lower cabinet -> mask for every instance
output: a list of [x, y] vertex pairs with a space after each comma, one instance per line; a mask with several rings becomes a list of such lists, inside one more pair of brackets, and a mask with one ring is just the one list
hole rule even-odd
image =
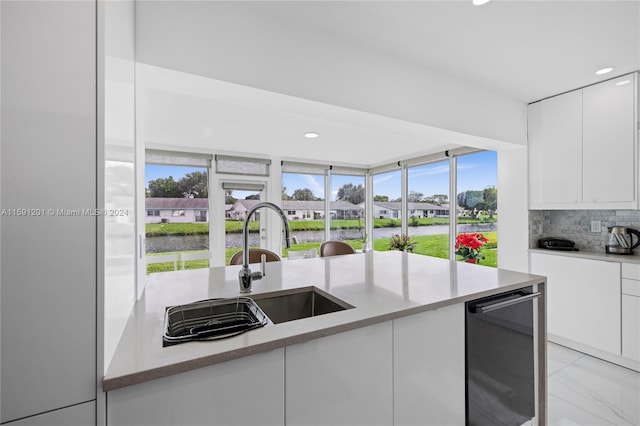
[[26, 418], [10, 423], [13, 426], [84, 426], [91, 425], [96, 423], [96, 405], [95, 401], [91, 401], [68, 407], [51, 411], [46, 413]]
[[393, 421], [392, 322], [385, 322], [287, 347], [285, 356], [286, 386], [286, 422], [287, 426], [298, 425], [392, 425]]
[[622, 297], [622, 356], [636, 361], [640, 361], [640, 297], [636, 296], [623, 294]]
[[253, 425], [260, 426], [284, 424], [284, 348], [254, 355], [119, 389], [108, 393], [107, 398], [107, 425], [138, 426], [235, 425]]
[[111, 426], [256, 425], [430, 425], [457, 425], [465, 423], [465, 367], [464, 304], [458, 304], [316, 339], [280, 349], [190, 371], [109, 392], [107, 396], [107, 424]]
[[394, 333], [394, 356], [393, 360], [394, 372], [394, 415], [395, 425], [465, 425], [465, 340], [464, 336], [465, 320], [464, 304], [459, 304], [398, 319], [393, 321]]
[[556, 336], [615, 355], [621, 355], [621, 268], [620, 263], [568, 257], [552, 254], [530, 253], [530, 269], [531, 273], [547, 276], [547, 329], [550, 341]]

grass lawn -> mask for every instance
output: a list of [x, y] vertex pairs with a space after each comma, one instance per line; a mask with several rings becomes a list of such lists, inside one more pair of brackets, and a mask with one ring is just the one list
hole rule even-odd
[[[434, 256], [439, 258], [448, 259], [448, 234], [440, 234], [438, 235], [426, 235], [411, 237], [417, 243], [413, 252], [417, 254]], [[485, 266], [497, 267], [497, 232], [486, 232], [482, 234], [488, 238], [489, 242], [480, 253], [485, 257], [478, 263]], [[291, 249], [287, 249], [283, 248], [283, 256], [286, 257], [289, 250], [294, 251], [304, 251], [316, 248], [319, 252], [320, 242], [294, 244]], [[173, 263], [160, 263], [147, 265], [147, 274], [157, 272], [173, 271]], [[209, 260], [194, 260], [186, 262], [185, 269], [193, 269], [209, 267]], [[388, 251], [389, 238], [382, 238], [374, 240], [374, 250], [379, 251]], [[238, 248], [226, 249], [225, 256], [225, 264], [228, 265], [230, 257], [241, 249]], [[360, 240], [347, 240], [356, 250], [362, 250], [362, 244]], [[155, 255], [173, 254], [174, 253], [178, 254], [178, 268], [180, 268], [181, 252], [168, 252], [170, 253], [147, 254], [148, 258]], [[190, 253], [194, 253], [198, 251], [190, 251]]]
[[[146, 224], [146, 235], [150, 237], [153, 236], [176, 235], [196, 235], [209, 233], [209, 223], [170, 223], [162, 223]], [[288, 222], [290, 223], [291, 232], [300, 231], [319, 231], [324, 230], [325, 226], [324, 220], [292, 220]], [[445, 218], [409, 218], [409, 226], [418, 226], [445, 225], [449, 223], [449, 219]], [[331, 220], [331, 229], [363, 229], [364, 225], [364, 221], [355, 219], [353, 220]], [[374, 219], [374, 228], [396, 227], [400, 227], [401, 223], [400, 219]], [[243, 222], [235, 220], [225, 220], [225, 228], [227, 233], [242, 233]], [[462, 224], [485, 223], [489, 223], [496, 222], [497, 218], [495, 216], [491, 219], [485, 217], [481, 217], [477, 219], [473, 219], [466, 217], [460, 217], [457, 222]], [[259, 222], [255, 221], [250, 221], [249, 226], [249, 232], [259, 232]]]

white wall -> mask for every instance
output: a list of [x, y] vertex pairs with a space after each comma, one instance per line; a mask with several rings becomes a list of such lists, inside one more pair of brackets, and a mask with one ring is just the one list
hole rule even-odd
[[250, 2], [221, 2], [145, 1], [136, 5], [136, 58], [139, 62], [357, 110], [512, 143], [526, 144], [526, 105], [497, 95], [490, 90], [471, 86], [463, 82], [334, 38], [301, 23], [281, 20]]
[[136, 299], [136, 219], [135, 200], [136, 194], [135, 177], [135, 84], [134, 25], [135, 5], [133, 0], [103, 2], [100, 20], [102, 27], [100, 42], [104, 49], [104, 56], [100, 56], [104, 80], [104, 97], [103, 101], [104, 121], [104, 208], [127, 214], [104, 216], [104, 370], [108, 367]]
[[528, 273], [528, 205], [527, 148], [523, 146], [504, 146], [498, 150], [498, 238], [499, 242], [498, 255], [498, 268], [509, 269]]

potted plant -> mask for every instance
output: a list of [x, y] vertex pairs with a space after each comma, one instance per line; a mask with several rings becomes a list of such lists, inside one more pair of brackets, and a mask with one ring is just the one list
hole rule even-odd
[[416, 242], [412, 240], [407, 234], [395, 234], [390, 238], [389, 245], [389, 250], [397, 250], [409, 252], [413, 252], [414, 248], [415, 248]]
[[461, 233], [456, 238], [455, 250], [456, 255], [461, 256], [464, 261], [470, 263], [478, 263], [479, 259], [484, 258], [480, 253], [481, 248], [489, 241], [483, 234], [477, 233]]
[[371, 250], [370, 249], [368, 242], [368, 234], [363, 232], [361, 240], [362, 246], [362, 250], [363, 252], [367, 252]]

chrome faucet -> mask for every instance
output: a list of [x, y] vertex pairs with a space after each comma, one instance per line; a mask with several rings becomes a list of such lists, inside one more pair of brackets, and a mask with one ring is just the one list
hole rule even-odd
[[248, 293], [252, 291], [252, 281], [261, 279], [265, 275], [264, 271], [265, 267], [264, 257], [262, 264], [262, 271], [252, 272], [248, 266], [249, 262], [248, 224], [251, 217], [255, 211], [263, 207], [269, 208], [275, 211], [280, 215], [285, 227], [285, 244], [287, 248], [290, 248], [291, 241], [290, 232], [290, 227], [286, 215], [282, 209], [273, 203], [267, 202], [262, 202], [249, 209], [246, 215], [243, 226], [243, 266], [239, 273], [239, 277], [240, 293]]

